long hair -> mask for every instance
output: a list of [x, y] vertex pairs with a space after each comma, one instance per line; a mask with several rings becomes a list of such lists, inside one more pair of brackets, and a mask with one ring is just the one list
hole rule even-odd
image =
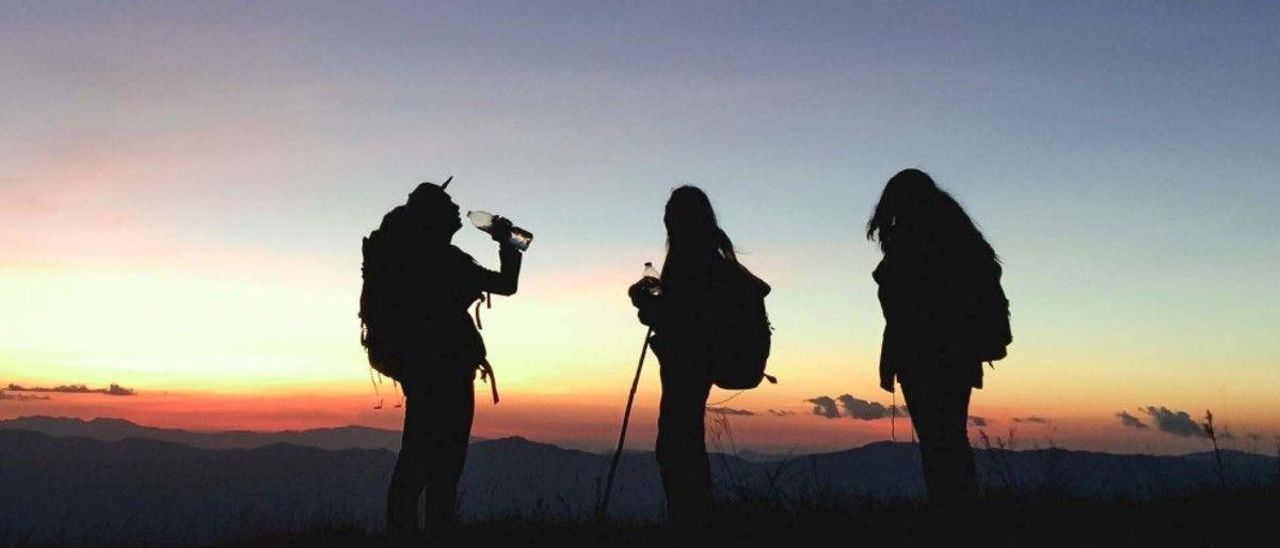
[[668, 233], [666, 258], [663, 266], [664, 274], [671, 264], [691, 260], [703, 260], [709, 258], [718, 257], [735, 265], [739, 264], [733, 244], [725, 232], [719, 227], [714, 210], [707, 195], [699, 188], [688, 184], [677, 188], [673, 191], [666, 205], [664, 219]]
[[893, 176], [887, 183], [866, 227], [867, 240], [878, 241], [882, 251], [887, 254], [893, 251], [912, 251], [911, 246], [932, 245], [978, 254], [981, 259], [1000, 260], [979, 229], [957, 201], [947, 192], [938, 187], [929, 175], [919, 169], [905, 169]]

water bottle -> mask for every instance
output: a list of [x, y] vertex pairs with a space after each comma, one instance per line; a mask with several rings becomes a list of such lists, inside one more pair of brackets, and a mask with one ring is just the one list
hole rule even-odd
[[[511, 226], [509, 232], [506, 236], [506, 241], [521, 251], [526, 251], [533, 237], [531, 233], [519, 227]], [[493, 224], [495, 219], [494, 215], [485, 211], [468, 211], [467, 216], [476, 228], [492, 235], [492, 230], [495, 228]]]
[[659, 271], [656, 270], [651, 262], [645, 262], [642, 277], [642, 283], [646, 284], [646, 289], [654, 296], [660, 295], [662, 291]]

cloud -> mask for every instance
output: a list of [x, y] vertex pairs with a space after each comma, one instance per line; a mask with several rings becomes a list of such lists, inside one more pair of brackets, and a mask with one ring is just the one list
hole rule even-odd
[[31, 400], [51, 400], [50, 396], [45, 395], [27, 394], [10, 394], [0, 389], [0, 400], [30, 401]]
[[135, 391], [132, 389], [128, 389], [114, 383], [109, 386], [109, 388], [106, 393], [113, 396], [131, 396], [135, 394]]
[[93, 393], [104, 394], [114, 396], [130, 396], [135, 395], [135, 391], [113, 383], [107, 388], [90, 389], [85, 384], [61, 385], [52, 388], [44, 387], [25, 387], [11, 383], [4, 389], [13, 392], [38, 392], [71, 393], [86, 394]]
[[892, 412], [892, 408], [877, 402], [871, 402], [854, 397], [848, 394], [839, 396], [838, 400], [846, 416], [854, 419], [867, 421], [874, 420], [891, 416]]
[[755, 415], [755, 413], [749, 410], [737, 409], [721, 407], [708, 407], [706, 411], [713, 413], [718, 413], [724, 415], [749, 416]]
[[827, 396], [821, 396], [804, 401], [814, 404], [813, 414], [830, 419], [839, 418], [840, 413], [835, 400]]
[[[804, 401], [814, 404], [813, 414], [831, 419], [842, 417], [847, 417], [857, 420], [870, 421], [892, 416], [895, 408], [880, 403], [860, 399], [849, 394], [844, 394], [835, 399], [828, 396], [820, 396]], [[898, 407], [897, 412], [902, 415], [907, 415], [906, 407]]]
[[1144, 413], [1148, 414], [1155, 423], [1157, 430], [1183, 437], [1205, 437], [1205, 433], [1201, 426], [1194, 421], [1187, 412], [1171, 410], [1163, 406], [1159, 407], [1149, 406], [1141, 409]]
[[1138, 418], [1130, 414], [1126, 411], [1120, 411], [1114, 415], [1119, 418], [1121, 422], [1124, 426], [1139, 429], [1147, 429], [1150, 427]]
[[1047, 418], [1038, 416], [1031, 416], [1027, 417], [1014, 418], [1012, 422], [1019, 423], [1049, 424], [1047, 423], [1052, 422]]
[[1261, 441], [1263, 438], [1263, 436], [1257, 433], [1246, 433], [1246, 438], [1251, 441]]
[[794, 411], [784, 410], [770, 409], [766, 412], [771, 415], [777, 417], [787, 417], [795, 415]]
[[968, 420], [970, 424], [976, 427], [985, 427], [988, 425], [988, 421], [985, 417], [977, 416], [969, 416]]

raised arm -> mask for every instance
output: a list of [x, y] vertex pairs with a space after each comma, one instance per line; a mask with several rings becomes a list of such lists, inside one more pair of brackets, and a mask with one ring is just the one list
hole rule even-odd
[[502, 241], [499, 248], [500, 264], [500, 271], [496, 272], [481, 268], [481, 290], [487, 292], [507, 296], [515, 294], [518, 287], [518, 281], [522, 259], [522, 253], [509, 243]]

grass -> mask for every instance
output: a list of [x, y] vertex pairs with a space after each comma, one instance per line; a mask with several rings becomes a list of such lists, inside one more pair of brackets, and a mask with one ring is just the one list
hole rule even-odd
[[1206, 410], [1205, 421], [1201, 426], [1207, 437], [1211, 440], [1212, 444], [1215, 461], [1215, 473], [1219, 481], [1220, 486], [1224, 493], [1227, 489], [1227, 482], [1219, 444], [1214, 424], [1214, 418], [1211, 410]]
[[[859, 502], [840, 508], [781, 506], [757, 501], [721, 506], [712, 529], [696, 534], [666, 528], [655, 522], [601, 523], [593, 520], [513, 518], [472, 523], [439, 545], [461, 545], [527, 547], [584, 545], [608, 547], [675, 546], [710, 546], [777, 547], [781, 546], [844, 547], [865, 544], [881, 547], [973, 542], [989, 546], [1106, 546], [1161, 544], [1179, 546], [1271, 546], [1276, 534], [1275, 526], [1264, 518], [1280, 501], [1273, 492], [1251, 491], [1228, 494], [1214, 493], [1139, 503], [1039, 498], [1029, 503], [1024, 497], [986, 496], [974, 507], [944, 516], [912, 502], [881, 503]], [[290, 534], [268, 535], [225, 545], [259, 548], [291, 546], [375, 546], [387, 544], [383, 537], [354, 529], [336, 528]]]
[[[817, 504], [784, 506], [754, 502], [721, 506], [712, 529], [699, 536], [667, 528], [656, 522], [597, 522], [591, 519], [567, 519], [516, 517], [471, 523], [438, 546], [562, 547], [567, 546], [631, 547], [654, 546], [790, 547], [919, 546], [973, 542], [988, 546], [1123, 546], [1146, 545], [1197, 546], [1272, 546], [1277, 529], [1267, 518], [1280, 500], [1275, 492], [1239, 492], [1228, 495], [1208, 494], [1139, 503], [1037, 498], [1032, 503], [1023, 498], [989, 495], [963, 513], [942, 515], [913, 502], [879, 503], [848, 501], [839, 508], [824, 508]], [[255, 534], [247, 530], [238, 541], [217, 545], [223, 547], [271, 548], [296, 546], [340, 548], [389, 545], [384, 536], [352, 526], [337, 524], [304, 530]], [[133, 546], [133, 542], [120, 542], [116, 546]], [[19, 543], [10, 546], [39, 546]]]
[[1276, 435], [1274, 438], [1277, 458], [1276, 463], [1276, 473], [1274, 487], [1276, 492], [1280, 494], [1280, 435]]

